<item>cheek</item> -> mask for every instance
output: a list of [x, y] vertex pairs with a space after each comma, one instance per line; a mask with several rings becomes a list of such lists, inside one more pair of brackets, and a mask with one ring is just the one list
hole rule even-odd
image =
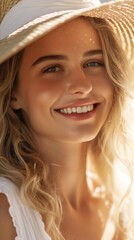
[[56, 83], [48, 82], [44, 80], [45, 81], [42, 81], [34, 82], [34, 80], [31, 84], [27, 84], [23, 86], [21, 86], [21, 91], [20, 98], [21, 96], [21, 101], [23, 104], [23, 110], [27, 111], [30, 108], [35, 109], [40, 108], [41, 105], [46, 105], [50, 106], [56, 99], [59, 94], [60, 89], [58, 84]]
[[92, 81], [92, 85], [94, 90], [96, 93], [97, 94], [101, 94], [103, 98], [104, 97], [107, 101], [109, 99], [113, 99], [114, 89], [113, 83], [112, 82], [107, 73], [106, 72], [102, 74], [102, 76], [101, 74], [99, 78], [98, 75], [96, 79]]
[[53, 84], [41, 82], [41, 84], [33, 84], [26, 87], [25, 90], [22, 95], [23, 107], [22, 107], [26, 115], [27, 120], [29, 124], [29, 126], [31, 126], [32, 131], [42, 133], [44, 127], [44, 123], [45, 123], [46, 129], [50, 127], [52, 119], [52, 110], [54, 107], [54, 105], [59, 96], [59, 92], [58, 92], [60, 88], [59, 88], [58, 84]]
[[60, 85], [55, 82], [49, 81], [41, 81], [41, 82], [36, 85], [38, 86], [35, 86], [35, 91], [38, 96], [41, 96], [47, 99], [48, 98], [50, 97], [50, 101], [53, 95], [53, 98], [58, 92], [59, 94], [60, 89], [59, 86]]

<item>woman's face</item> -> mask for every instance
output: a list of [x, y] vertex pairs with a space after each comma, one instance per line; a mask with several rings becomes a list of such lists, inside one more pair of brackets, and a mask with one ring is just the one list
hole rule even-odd
[[13, 98], [11, 104], [14, 109], [21, 109], [25, 112], [33, 134], [35, 138], [40, 139], [42, 138], [54, 141], [79, 142], [84, 142], [89, 141], [95, 138], [106, 120], [111, 109], [113, 94], [113, 87], [106, 70], [103, 57], [103, 53], [100, 40], [98, 34], [93, 28], [91, 24], [86, 20], [82, 18], [78, 18], [61, 26], [32, 44], [25, 48], [23, 57], [19, 72], [19, 76], [17, 88], [13, 93]]

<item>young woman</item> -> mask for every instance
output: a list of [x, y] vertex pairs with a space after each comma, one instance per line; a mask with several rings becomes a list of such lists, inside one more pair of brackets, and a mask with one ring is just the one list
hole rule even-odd
[[90, 240], [130, 240], [134, 238], [133, 215], [133, 159], [134, 155], [133, 146], [134, 142], [133, 125], [133, 94], [132, 87], [133, 41], [134, 33], [132, 28], [134, 11], [134, 1], [119, 1], [101, 5], [92, 1], [53, 1], [39, 0], [36, 4], [36, 0], [8, 1], [2, 0], [1, 4], [0, 49], [0, 149], [0, 239], [5, 240]]

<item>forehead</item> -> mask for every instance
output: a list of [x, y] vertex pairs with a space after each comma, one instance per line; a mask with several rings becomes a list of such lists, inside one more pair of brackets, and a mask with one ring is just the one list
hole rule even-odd
[[31, 52], [33, 56], [33, 54], [42, 54], [44, 50], [47, 53], [49, 53], [53, 52], [60, 51], [69, 50], [74, 50], [78, 51], [78, 49], [84, 50], [86, 48], [92, 49], [101, 48], [101, 45], [99, 36], [98, 32], [94, 29], [90, 22], [88, 18], [83, 17], [79, 17], [60, 26], [41, 38], [30, 45], [30, 46], [26, 47], [24, 52], [28, 54]]

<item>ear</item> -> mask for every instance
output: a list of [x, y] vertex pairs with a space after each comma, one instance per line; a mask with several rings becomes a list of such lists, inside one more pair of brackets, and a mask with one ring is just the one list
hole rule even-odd
[[11, 96], [10, 105], [13, 110], [17, 110], [21, 109], [20, 100], [19, 102], [19, 97], [17, 97], [17, 96], [14, 91]]

